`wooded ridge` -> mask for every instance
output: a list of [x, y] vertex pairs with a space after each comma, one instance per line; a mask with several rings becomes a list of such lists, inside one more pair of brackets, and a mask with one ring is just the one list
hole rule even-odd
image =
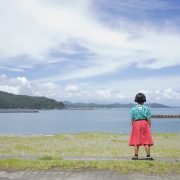
[[65, 108], [65, 107], [64, 103], [56, 101], [57, 100], [47, 98], [45, 97], [32, 96], [22, 95], [17, 95], [1, 91], [0, 92], [0, 109], [14, 109], [18, 108], [25, 109], [61, 109]]

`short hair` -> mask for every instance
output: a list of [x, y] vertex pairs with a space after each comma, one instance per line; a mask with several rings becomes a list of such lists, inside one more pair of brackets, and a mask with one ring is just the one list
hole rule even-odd
[[144, 103], [145, 101], [146, 103], [146, 96], [142, 93], [138, 93], [135, 97], [135, 102], [139, 103], [140, 104]]

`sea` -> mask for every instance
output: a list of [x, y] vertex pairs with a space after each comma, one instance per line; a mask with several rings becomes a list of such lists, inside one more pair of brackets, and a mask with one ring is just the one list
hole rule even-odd
[[[67, 133], [95, 132], [103, 132], [123, 134], [129, 134], [131, 130], [130, 113], [131, 109], [127, 108], [114, 108], [112, 109], [105, 109], [75, 110], [41, 110], [37, 113], [0, 113], [0, 135], [47, 135]], [[152, 125], [151, 129], [153, 133], [180, 133], [180, 119], [156, 119], [152, 118]], [[180, 114], [180, 108], [151, 108], [152, 112], [155, 116], [155, 114]]]

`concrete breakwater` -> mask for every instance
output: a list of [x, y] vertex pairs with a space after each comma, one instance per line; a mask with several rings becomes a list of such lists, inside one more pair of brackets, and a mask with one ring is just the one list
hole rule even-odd
[[162, 114], [164, 115], [153, 115], [152, 118], [180, 118], [180, 114], [178, 115], [168, 115]]
[[0, 113], [38, 113], [39, 111], [38, 110], [30, 109], [0, 109]]

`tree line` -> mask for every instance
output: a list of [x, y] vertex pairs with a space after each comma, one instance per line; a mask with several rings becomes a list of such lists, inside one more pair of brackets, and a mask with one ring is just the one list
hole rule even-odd
[[61, 109], [65, 108], [65, 107], [64, 103], [56, 101], [57, 100], [47, 98], [45, 97], [32, 96], [22, 95], [16, 95], [8, 93], [1, 91], [0, 92], [0, 109], [15, 109], [19, 108], [24, 109]]

